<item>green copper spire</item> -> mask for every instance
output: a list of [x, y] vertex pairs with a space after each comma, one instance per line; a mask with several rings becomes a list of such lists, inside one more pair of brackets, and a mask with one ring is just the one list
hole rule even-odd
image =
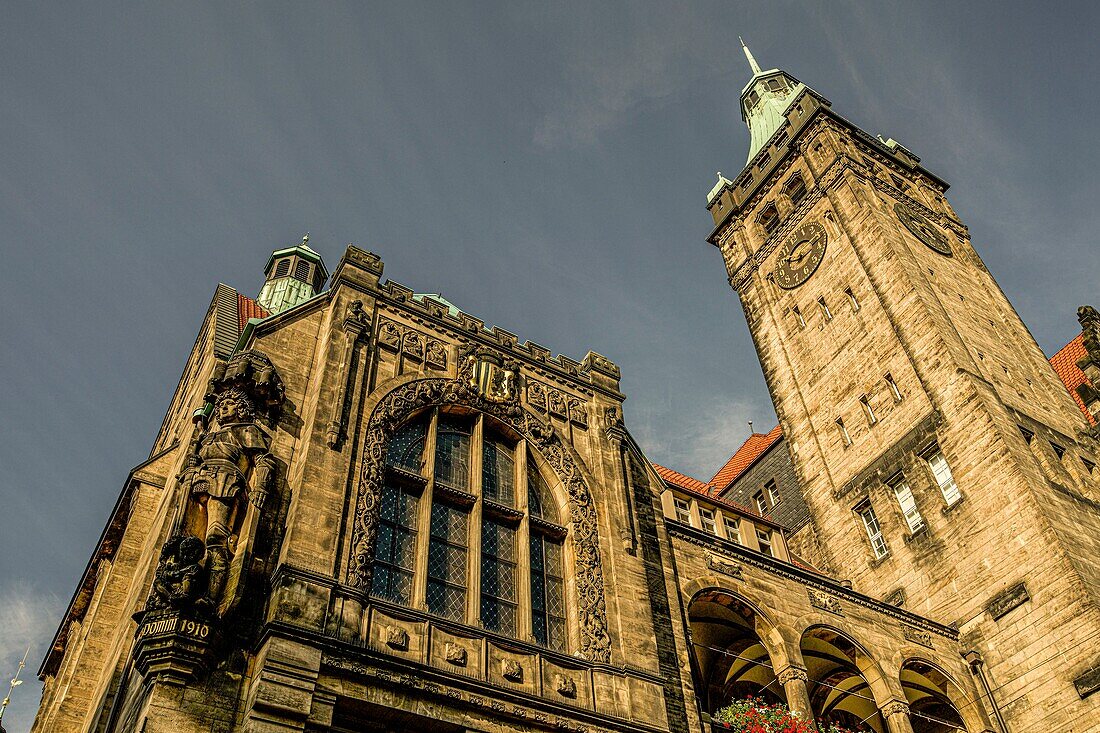
[[765, 144], [785, 122], [785, 113], [792, 102], [806, 86], [785, 72], [778, 69], [763, 71], [744, 42], [739, 38], [753, 75], [742, 92], [740, 99], [742, 117], [750, 130], [750, 144], [747, 159], [750, 163]]
[[309, 235], [305, 234], [300, 245], [278, 250], [272, 253], [265, 268], [266, 281], [256, 301], [273, 315], [289, 309], [317, 295], [327, 279], [328, 274], [321, 256], [308, 246]]

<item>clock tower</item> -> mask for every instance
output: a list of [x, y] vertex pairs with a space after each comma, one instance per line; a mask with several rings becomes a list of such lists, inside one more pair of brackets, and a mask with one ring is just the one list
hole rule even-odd
[[791, 546], [862, 591], [959, 629], [975, 673], [983, 677], [1006, 727], [1013, 732], [1100, 729], [1100, 631], [1100, 459], [1088, 423], [972, 245], [969, 232], [944, 196], [948, 185], [898, 142], [870, 135], [834, 112], [828, 100], [781, 69], [762, 70], [745, 48], [753, 76], [740, 95], [740, 108], [752, 136], [747, 164], [733, 180], [721, 176], [706, 200], [715, 225], [708, 240], [719, 249], [744, 312], [811, 516], [812, 522], [791, 539]]

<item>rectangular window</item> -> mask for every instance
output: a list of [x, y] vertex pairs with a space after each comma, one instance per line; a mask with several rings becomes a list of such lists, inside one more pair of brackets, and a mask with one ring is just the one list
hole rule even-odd
[[717, 534], [717, 530], [714, 511], [710, 509], [699, 507], [699, 512], [701, 528], [705, 531], [712, 534]]
[[888, 482], [895, 495], [911, 534], [915, 533], [924, 528], [924, 520], [917, 507], [915, 498], [908, 483], [902, 474]]
[[869, 397], [870, 396], [864, 395], [860, 397], [860, 402], [869, 425], [873, 425], [877, 423], [877, 418], [870, 404]]
[[435, 480], [451, 487], [463, 490], [467, 489], [469, 481], [470, 437], [469, 423], [440, 414], [435, 455]]
[[761, 515], [766, 514], [769, 508], [763, 492], [762, 491], [756, 493], [753, 498], [758, 511]]
[[674, 498], [673, 500], [676, 520], [686, 524], [690, 524], [690, 506], [688, 501], [680, 498]]
[[900, 402], [902, 399], [902, 394], [891, 374], [887, 373], [884, 378], [886, 383], [895, 402]]
[[761, 553], [774, 557], [774, 553], [772, 543], [772, 534], [771, 530], [757, 527], [756, 532], [757, 539], [759, 544]]
[[826, 303], [825, 299], [822, 297], [817, 301], [822, 314], [826, 321], [831, 321], [833, 317], [831, 311]]
[[566, 632], [562, 544], [541, 535], [532, 534], [530, 543], [532, 615], [532, 630], [536, 642], [552, 649], [564, 650], [566, 645]]
[[793, 306], [792, 309], [800, 328], [806, 328], [806, 323], [803, 316], [800, 311], [799, 306]]
[[938, 447], [934, 447], [925, 457], [946, 503], [950, 508], [961, 499], [961, 494], [953, 477], [951, 470], [942, 453]]
[[464, 621], [466, 616], [467, 561], [468, 537], [468, 514], [463, 510], [437, 502], [432, 505], [428, 560], [427, 603], [429, 612], [458, 621]]
[[853, 312], [860, 310], [860, 305], [852, 289], [850, 287], [845, 290], [845, 294], [847, 297]]
[[740, 532], [740, 521], [736, 518], [730, 518], [723, 515], [722, 523], [725, 528], [728, 539], [738, 544], [743, 544]]
[[517, 634], [517, 613], [518, 601], [516, 583], [516, 554], [515, 529], [485, 517], [482, 526], [481, 571], [481, 602], [480, 606], [481, 624], [486, 628], [514, 638]]
[[1065, 454], [1065, 448], [1055, 443], [1051, 442], [1050, 445], [1059, 460], [1063, 458]]
[[844, 446], [849, 446], [852, 444], [852, 440], [842, 418], [836, 418], [836, 424], [841, 435]]
[[781, 500], [781, 497], [776, 484], [774, 480], [768, 480], [765, 485], [765, 489], [770, 503], [773, 507], [779, 504]]
[[398, 604], [409, 605], [411, 601], [416, 550], [417, 496], [387, 482], [382, 488], [376, 539], [371, 594]]
[[888, 554], [887, 546], [884, 540], [878, 520], [873, 508], [869, 503], [865, 503], [856, 510], [862, 520], [876, 559], [880, 559], [884, 557]]

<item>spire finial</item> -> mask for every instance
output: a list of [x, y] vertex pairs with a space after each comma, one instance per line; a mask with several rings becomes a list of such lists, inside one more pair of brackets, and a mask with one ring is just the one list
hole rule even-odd
[[302, 240], [302, 244], [304, 245], [308, 245], [309, 239], [309, 234], [308, 232], [303, 236]]
[[752, 71], [754, 75], [761, 73], [761, 69], [754, 57], [742, 38], [739, 35], [739, 40], [741, 44]]

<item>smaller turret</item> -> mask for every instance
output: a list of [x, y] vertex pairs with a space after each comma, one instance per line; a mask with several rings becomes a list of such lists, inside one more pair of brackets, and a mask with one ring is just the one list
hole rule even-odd
[[305, 234], [300, 245], [273, 252], [266, 265], [264, 271], [267, 278], [256, 301], [273, 315], [289, 309], [317, 295], [321, 290], [328, 278], [328, 272], [320, 255], [308, 246], [309, 235]]

